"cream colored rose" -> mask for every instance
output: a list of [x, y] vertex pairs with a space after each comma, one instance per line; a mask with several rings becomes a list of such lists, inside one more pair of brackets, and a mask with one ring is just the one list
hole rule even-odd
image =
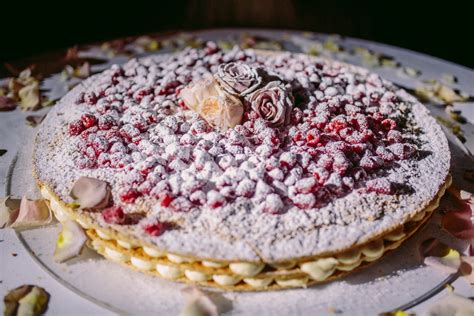
[[244, 107], [240, 99], [228, 93], [221, 89], [215, 80], [211, 79], [208, 79], [192, 84], [184, 88], [180, 93], [180, 97], [189, 109], [197, 113], [212, 126], [222, 131], [232, 128], [241, 123], [244, 111]]

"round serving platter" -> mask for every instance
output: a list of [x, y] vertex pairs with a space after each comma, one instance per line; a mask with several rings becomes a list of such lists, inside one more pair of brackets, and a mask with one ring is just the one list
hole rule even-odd
[[[439, 228], [440, 213], [436, 212], [425, 227], [399, 248], [388, 254], [379, 262], [346, 278], [326, 284], [303, 289], [268, 292], [234, 293], [208, 290], [210, 298], [217, 304], [220, 311], [230, 315], [247, 314], [275, 315], [348, 313], [352, 315], [373, 314], [399, 309], [408, 309], [431, 297], [458, 277], [454, 275], [447, 275], [421, 264], [418, 252], [419, 243], [428, 238], [437, 237], [464, 250], [468, 245], [450, 237]], [[46, 227], [17, 231], [16, 236], [38, 264], [57, 280], [74, 292], [116, 313], [125, 314], [144, 314], [154, 312], [165, 314], [178, 314], [185, 304], [180, 291], [185, 285], [166, 281], [124, 268], [99, 256], [88, 249], [79, 257], [65, 264], [59, 264], [53, 261], [53, 252], [59, 228], [57, 223]], [[455, 75], [458, 81], [452, 86], [474, 96], [474, 72], [467, 68], [424, 55], [385, 45], [350, 38], [338, 39], [338, 43], [347, 48], [360, 47], [391, 57], [406, 66], [421, 71], [417, 77], [401, 75], [399, 69], [388, 67], [375, 67], [370, 69], [406, 89], [413, 90], [424, 80], [438, 79], [447, 74]], [[35, 130], [24, 123], [24, 114], [18, 111], [0, 114], [0, 134], [2, 138], [2, 146], [9, 151], [0, 161], [0, 177], [5, 178], [4, 195], [21, 196], [25, 194], [32, 197], [38, 194], [32, 173], [31, 158]], [[191, 33], [202, 40], [229, 41], [238, 41], [243, 34], [267, 38], [270, 44], [277, 42], [285, 50], [304, 52], [316, 41], [324, 41], [327, 37], [321, 34], [257, 30], [213, 30]], [[460, 166], [466, 166], [470, 158], [468, 152], [474, 151], [474, 129], [472, 123], [463, 124], [466, 141], [463, 145], [456, 137], [446, 130], [453, 156], [452, 171], [455, 184], [473, 191], [472, 185], [463, 180]], [[61, 81], [55, 75], [43, 81], [43, 87], [50, 95], [61, 94]], [[114, 63], [124, 63], [128, 58], [119, 54], [102, 64], [93, 66], [92, 71], [99, 71]], [[335, 54], [332, 58], [340, 58], [347, 62], [364, 66], [361, 60], [349, 54]], [[87, 57], [104, 53], [94, 45], [82, 53]], [[426, 104], [434, 115], [445, 115], [442, 107]], [[470, 121], [474, 121], [474, 113], [464, 113]], [[473, 106], [453, 104], [457, 108]], [[154, 53], [167, 52], [166, 48]], [[137, 52], [138, 56], [149, 54]], [[176, 34], [166, 35], [173, 38]]]

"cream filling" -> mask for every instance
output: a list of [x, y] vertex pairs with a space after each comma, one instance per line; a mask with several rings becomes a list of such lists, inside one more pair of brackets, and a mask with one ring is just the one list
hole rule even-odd
[[156, 258], [164, 257], [165, 255], [165, 253], [149, 247], [143, 246], [142, 248], [145, 253], [151, 257]]
[[304, 272], [308, 274], [314, 280], [318, 281], [322, 281], [328, 278], [335, 271], [338, 261], [334, 258], [330, 257], [328, 258], [324, 258], [314, 261], [304, 263], [300, 265], [300, 269]]
[[293, 268], [296, 264], [296, 262], [294, 261], [290, 261], [288, 262], [274, 263], [268, 264], [272, 267], [276, 269], [288, 270]]
[[243, 281], [247, 284], [253, 287], [257, 288], [261, 288], [269, 286], [272, 283], [273, 279], [274, 278], [269, 277], [265, 278], [244, 278]]
[[133, 247], [132, 243], [125, 241], [117, 239], [116, 241], [118, 245], [122, 247], [123, 248], [128, 249], [132, 249]]
[[275, 280], [278, 285], [284, 287], [302, 287], [307, 285], [309, 279], [306, 275], [306, 277], [293, 279], [277, 279]]
[[411, 221], [417, 222], [422, 220], [425, 216], [425, 211], [421, 211], [423, 212], [420, 212], [413, 217], [412, 216]]
[[105, 254], [111, 259], [114, 261], [121, 262], [126, 262], [129, 260], [129, 256], [128, 255], [117, 251], [108, 247], [105, 247], [104, 250]]
[[201, 261], [201, 264], [206, 267], [213, 268], [223, 268], [227, 266], [227, 264], [225, 263], [220, 262], [206, 261]]
[[216, 274], [212, 276], [212, 278], [217, 284], [225, 286], [229, 286], [234, 285], [240, 282], [241, 280], [241, 278], [237, 276], [233, 275], [228, 275], [222, 274], [220, 275]]
[[341, 254], [336, 257], [339, 262], [346, 265], [350, 265], [356, 262], [360, 259], [361, 253], [361, 252], [360, 248], [354, 248], [354, 249], [347, 251]]
[[101, 239], [108, 240], [112, 240], [112, 238], [109, 234], [102, 230], [98, 229], [95, 230], [97, 234]]
[[401, 226], [400, 227], [386, 235], [383, 236], [384, 239], [390, 241], [397, 241], [405, 237], [404, 228], [405, 227]]
[[148, 271], [153, 269], [154, 267], [152, 263], [146, 260], [144, 260], [140, 258], [134, 257], [132, 256], [130, 259], [131, 264], [135, 267], [141, 270], [145, 270]]
[[212, 277], [213, 276], [199, 271], [191, 270], [186, 270], [185, 269], [184, 274], [189, 280], [197, 282], [202, 282], [210, 280]]
[[363, 253], [365, 257], [364, 258], [365, 261], [370, 262], [375, 260], [381, 257], [384, 253], [385, 248], [384, 245], [383, 240], [379, 239], [372, 242], [362, 248], [362, 253]]
[[336, 267], [337, 270], [344, 271], [350, 271], [358, 267], [363, 261], [363, 260], [359, 258], [358, 260], [349, 264], [338, 264]]
[[90, 229], [91, 227], [87, 222], [81, 219], [76, 219], [76, 220], [80, 225], [82, 227], [85, 229]]
[[69, 218], [68, 214], [65, 212], [63, 207], [54, 199], [53, 199], [49, 201], [50, 207], [50, 208], [58, 221], [61, 222], [65, 222], [70, 219]]
[[165, 278], [169, 279], [174, 280], [182, 276], [183, 274], [181, 270], [179, 268], [161, 264], [157, 263], [159, 264], [156, 264], [156, 269], [159, 273], [159, 274]]
[[230, 270], [235, 273], [242, 276], [247, 277], [252, 277], [256, 275], [262, 271], [265, 266], [265, 264], [248, 263], [244, 262], [239, 262], [241, 263], [230, 263], [229, 266]]

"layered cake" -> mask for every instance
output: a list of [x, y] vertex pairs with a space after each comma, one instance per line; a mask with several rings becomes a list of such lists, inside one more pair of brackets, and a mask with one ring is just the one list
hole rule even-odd
[[42, 193], [59, 221], [73, 220], [80, 224], [90, 238], [89, 245], [106, 258], [140, 271], [172, 280], [239, 291], [303, 287], [335, 279], [373, 263], [401, 244], [427, 221], [450, 182], [449, 169], [450, 155], [446, 138], [425, 107], [409, 94], [365, 69], [331, 60], [300, 54], [234, 49], [224, 52], [209, 42], [205, 48], [135, 59], [87, 79], [69, 93], [50, 111], [37, 136], [34, 160], [36, 176]]

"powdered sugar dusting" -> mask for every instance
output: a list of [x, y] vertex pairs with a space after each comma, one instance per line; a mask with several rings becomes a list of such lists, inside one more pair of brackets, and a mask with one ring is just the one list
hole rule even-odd
[[[291, 257], [308, 256], [350, 247], [403, 222], [432, 199], [445, 179], [449, 165], [449, 154], [445, 137], [425, 108], [408, 95], [377, 76], [362, 69], [336, 62], [295, 54], [263, 55], [235, 50], [207, 55], [205, 51], [189, 50], [175, 55], [157, 56], [131, 61], [122, 67], [117, 66], [88, 80], [70, 93], [50, 112], [37, 139], [36, 166], [39, 179], [50, 186], [63, 200], [70, 201], [69, 192], [73, 182], [82, 174], [111, 182], [115, 202], [126, 212], [142, 212], [145, 218], [135, 226], [111, 225], [115, 229], [147, 241], [169, 251], [207, 258], [275, 261]], [[222, 134], [211, 129], [204, 120], [180, 107], [179, 88], [214, 72], [220, 60], [233, 60], [237, 55], [251, 64], [265, 68], [291, 84], [298, 107], [293, 111], [290, 125], [277, 129], [268, 127], [262, 119], [250, 117], [241, 125]], [[149, 236], [142, 228], [156, 220], [179, 223], [180, 229], [167, 231], [159, 236]], [[98, 213], [88, 214], [104, 226], [109, 226]]]

